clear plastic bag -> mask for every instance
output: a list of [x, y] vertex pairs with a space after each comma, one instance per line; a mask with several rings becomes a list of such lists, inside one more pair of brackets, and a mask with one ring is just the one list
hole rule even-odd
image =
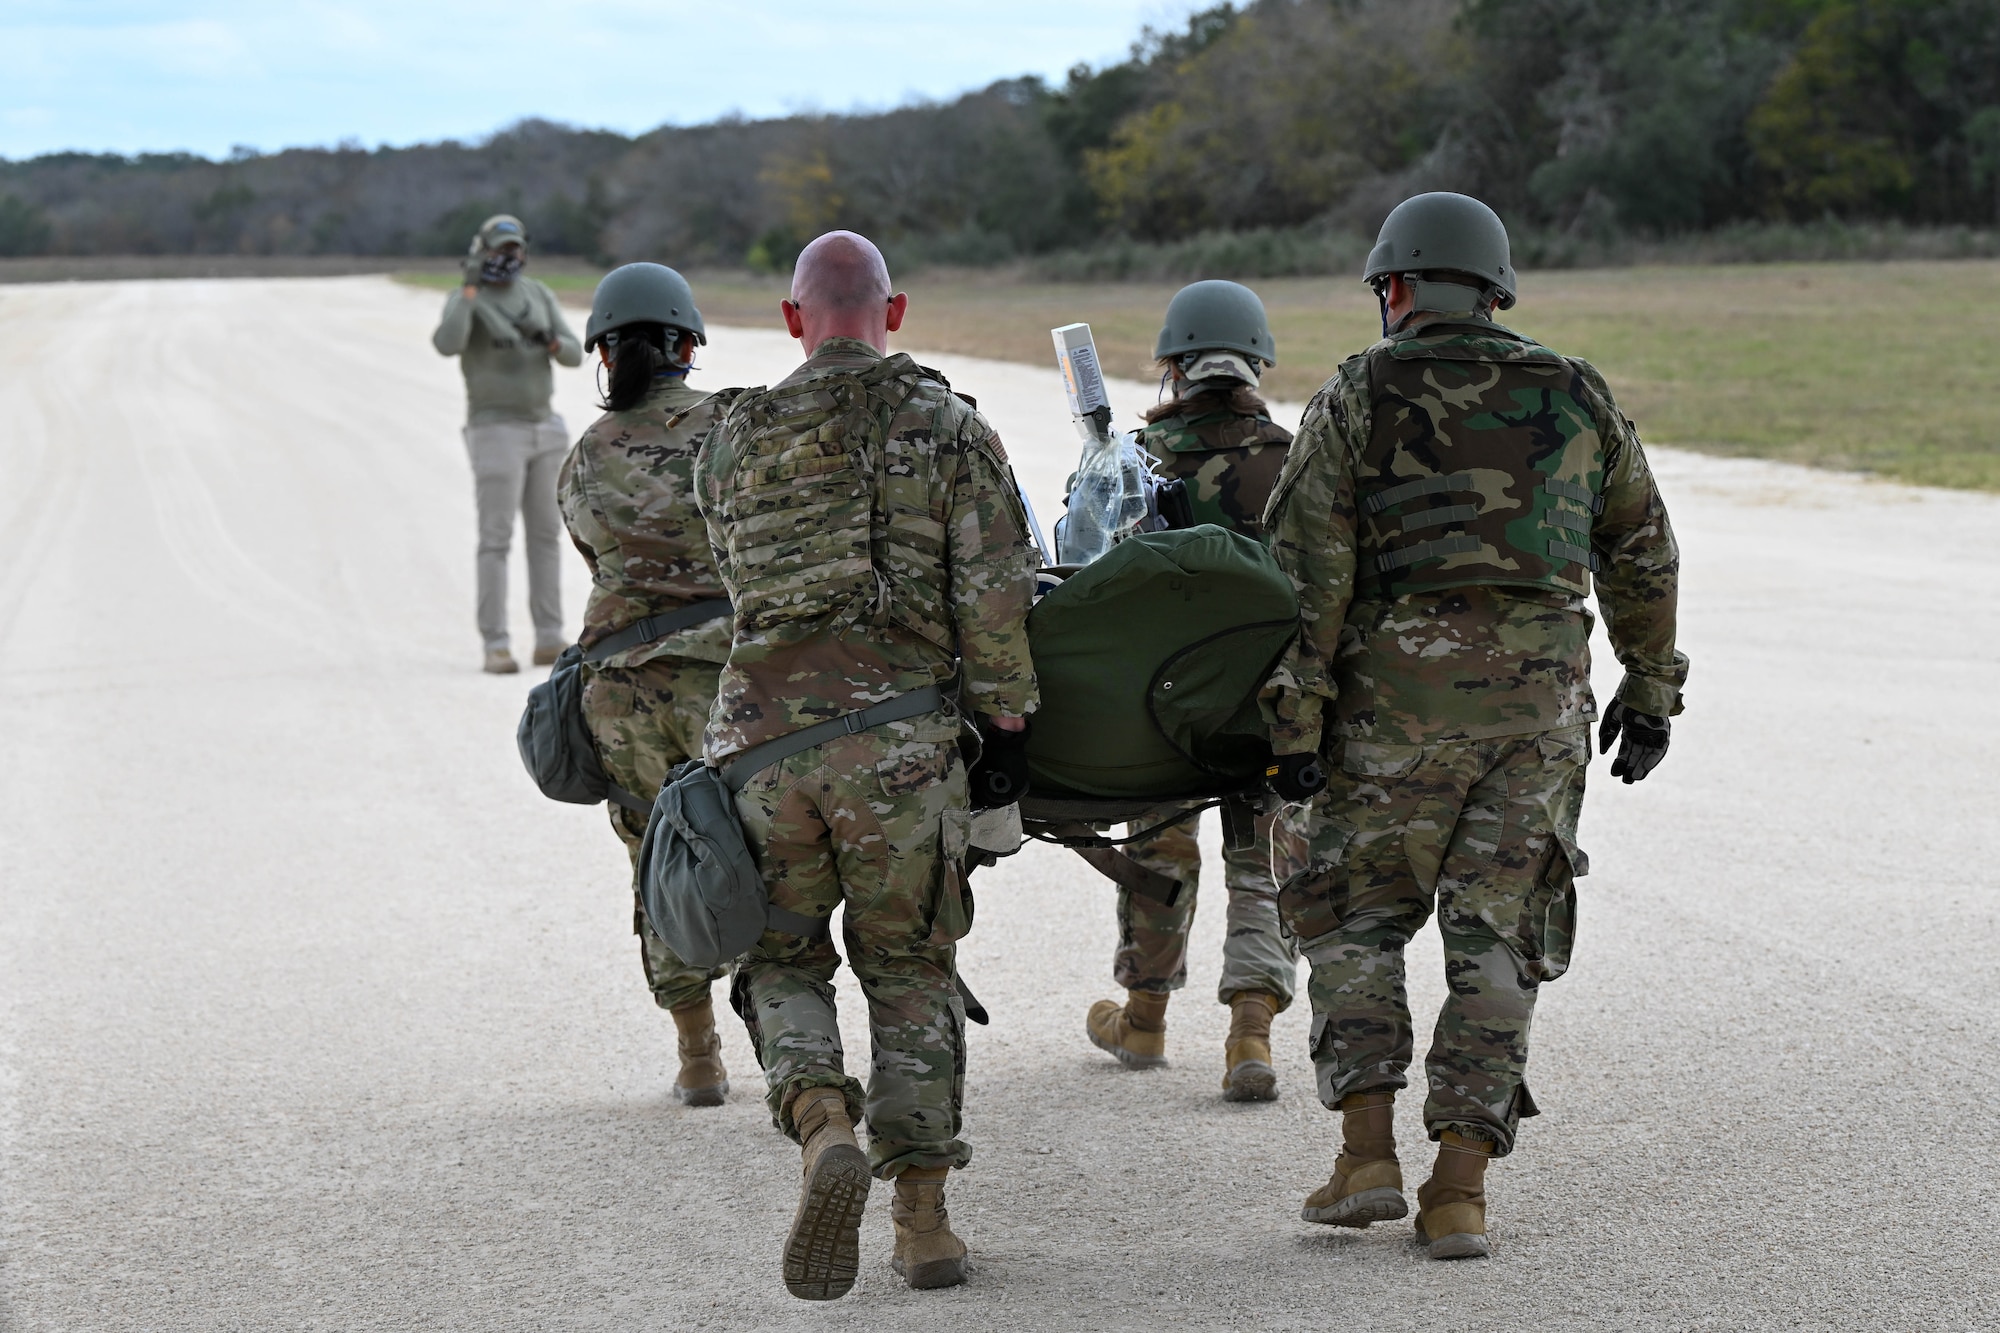
[[1072, 481], [1065, 514], [1057, 539], [1059, 563], [1066, 566], [1082, 566], [1104, 555], [1119, 540], [1142, 528], [1151, 514], [1150, 493], [1154, 479], [1149, 458], [1130, 432], [1111, 433], [1107, 430], [1088, 441]]

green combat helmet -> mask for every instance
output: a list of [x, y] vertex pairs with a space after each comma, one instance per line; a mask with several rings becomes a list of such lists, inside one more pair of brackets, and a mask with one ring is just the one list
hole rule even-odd
[[1478, 278], [1486, 285], [1482, 290], [1461, 283], [1412, 280], [1415, 311], [1452, 312], [1478, 308], [1490, 294], [1497, 294], [1498, 309], [1505, 310], [1516, 304], [1517, 273], [1511, 264], [1509, 238], [1502, 220], [1485, 204], [1469, 196], [1448, 192], [1431, 192], [1402, 201], [1385, 219], [1364, 271], [1364, 281], [1372, 285], [1392, 274], [1445, 272]]
[[585, 352], [591, 351], [607, 332], [633, 323], [655, 323], [692, 333], [699, 344], [706, 345], [705, 326], [689, 283], [675, 270], [657, 263], [641, 262], [622, 265], [602, 278], [595, 291], [583, 343]]
[[1178, 358], [1192, 352], [1219, 349], [1234, 351], [1269, 365], [1275, 365], [1275, 345], [1263, 303], [1253, 291], [1240, 283], [1210, 279], [1185, 286], [1172, 298], [1156, 343], [1156, 359]]

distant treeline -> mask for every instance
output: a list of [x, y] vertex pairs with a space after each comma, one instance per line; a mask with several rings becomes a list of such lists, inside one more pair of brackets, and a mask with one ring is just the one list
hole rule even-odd
[[196, 253], [385, 255], [458, 253], [481, 217], [502, 207], [523, 215], [541, 249], [590, 257], [781, 268], [820, 230], [847, 225], [883, 240], [901, 262], [992, 263], [1026, 257], [1082, 272], [1197, 252], [1248, 268], [1346, 264], [1395, 201], [1420, 189], [1462, 189], [1493, 202], [1549, 262], [1615, 253], [1619, 239], [1670, 249], [1676, 238], [1757, 230], [1868, 254], [1871, 245], [1838, 238], [1992, 227], [2000, 207], [2000, 5], [1993, 0], [1255, 0], [1201, 11], [1177, 32], [1146, 31], [1124, 63], [1073, 69], [1059, 88], [1032, 77], [1001, 82], [953, 101], [864, 115], [820, 115], [660, 129], [636, 138], [527, 120], [476, 145], [240, 151], [229, 159], [65, 153], [0, 164], [0, 255]]

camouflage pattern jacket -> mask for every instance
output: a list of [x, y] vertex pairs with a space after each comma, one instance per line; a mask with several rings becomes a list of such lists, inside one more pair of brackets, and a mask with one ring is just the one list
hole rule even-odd
[[1140, 443], [1157, 460], [1164, 475], [1184, 479], [1196, 522], [1218, 524], [1259, 540], [1263, 539], [1262, 514], [1284, 462], [1293, 435], [1263, 413], [1247, 414], [1229, 407], [1229, 394], [1198, 393], [1182, 401], [1179, 412], [1146, 425], [1138, 433]]
[[[1585, 596], [1560, 588], [1512, 586], [1479, 573], [1478, 555], [1456, 558], [1471, 567], [1462, 586], [1404, 591], [1367, 575], [1366, 528], [1357, 483], [1387, 428], [1405, 455], [1430, 455], [1438, 492], [1465, 476], [1452, 467], [1454, 442], [1487, 430], [1522, 430], [1524, 420], [1598, 483], [1595, 513], [1582, 504], [1579, 537], [1586, 542], [1611, 643], [1626, 672], [1617, 696], [1634, 710], [1664, 716], [1678, 714], [1689, 662], [1674, 648], [1679, 552], [1636, 431], [1619, 413], [1601, 376], [1583, 360], [1561, 358], [1497, 324], [1456, 319], [1423, 321], [1345, 362], [1312, 400], [1264, 518], [1272, 549], [1300, 593], [1303, 630], [1264, 692], [1279, 754], [1321, 749], [1324, 725], [1346, 740], [1418, 745], [1529, 733], [1582, 724], [1596, 715], [1589, 685], [1590, 610]], [[1370, 377], [1373, 358], [1441, 352], [1427, 373], [1431, 393], [1380, 404]], [[1474, 508], [1548, 506], [1543, 493], [1516, 495], [1502, 484]], [[1536, 376], [1533, 389], [1501, 385]], [[1587, 589], [1587, 564], [1571, 574]]]
[[[711, 761], [780, 735], [958, 675], [960, 703], [981, 715], [1026, 715], [1039, 704], [1025, 626], [1038, 559], [1006, 454], [990, 425], [935, 372], [851, 338], [827, 339], [794, 374], [768, 391], [745, 391], [710, 437], [696, 466], [699, 496], [714, 557], [739, 615], [704, 746]], [[953, 740], [957, 723], [945, 718], [920, 726], [916, 741]], [[795, 419], [807, 424], [774, 441], [771, 423]], [[852, 415], [855, 385], [868, 386], [864, 418]], [[827, 508], [829, 495], [853, 504]]]
[[[586, 648], [644, 617], [671, 612], [691, 602], [724, 597], [694, 493], [695, 460], [700, 445], [739, 391], [705, 395], [677, 377], [662, 377], [637, 408], [605, 414], [585, 430], [563, 464], [558, 483], [558, 499], [572, 538], [590, 568], [593, 581], [579, 642]], [[610, 656], [604, 665], [630, 667], [664, 657], [720, 664], [727, 659], [731, 621], [725, 616]]]

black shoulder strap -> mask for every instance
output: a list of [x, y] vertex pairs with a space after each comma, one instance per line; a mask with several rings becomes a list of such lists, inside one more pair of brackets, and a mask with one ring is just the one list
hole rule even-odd
[[665, 615], [645, 617], [634, 623], [601, 639], [585, 652], [583, 662], [594, 665], [613, 655], [656, 640], [683, 629], [731, 614], [734, 608], [726, 598], [697, 601]]

